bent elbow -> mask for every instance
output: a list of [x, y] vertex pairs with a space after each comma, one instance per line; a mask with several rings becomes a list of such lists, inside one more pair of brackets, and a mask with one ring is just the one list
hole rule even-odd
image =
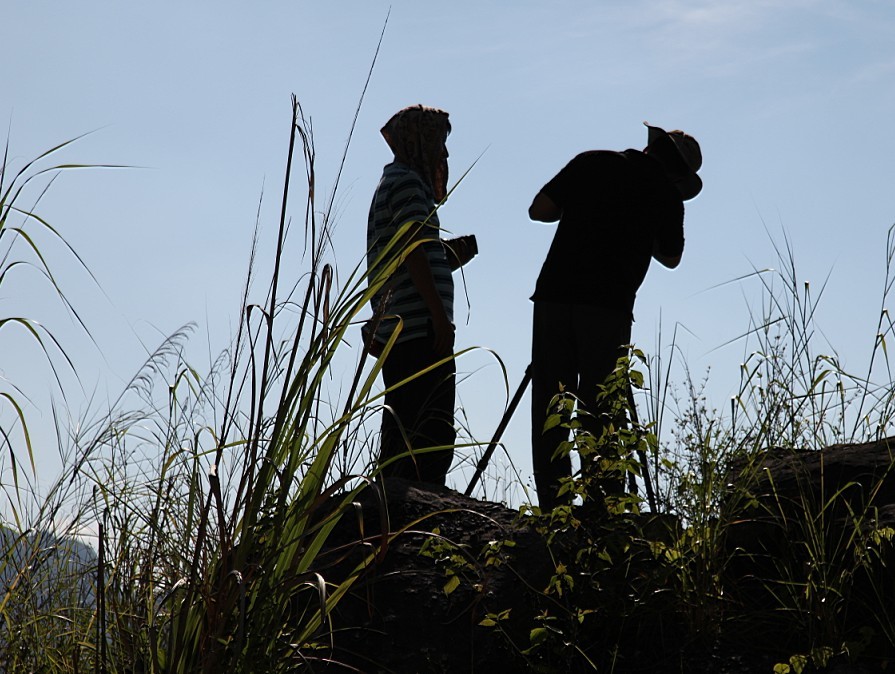
[[681, 263], [682, 255], [670, 256], [659, 254], [654, 254], [653, 257], [661, 264], [667, 268], [671, 269], [675, 269]]
[[549, 223], [559, 220], [562, 216], [562, 211], [552, 199], [543, 192], [539, 192], [534, 199], [528, 210], [529, 218], [534, 221]]

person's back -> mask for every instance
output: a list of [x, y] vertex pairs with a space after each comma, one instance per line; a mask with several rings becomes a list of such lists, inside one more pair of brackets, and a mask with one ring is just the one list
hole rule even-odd
[[543, 189], [555, 202], [563, 204], [562, 216], [537, 282], [533, 300], [569, 302], [624, 311], [632, 311], [637, 290], [643, 281], [651, 259], [654, 242], [658, 238], [667, 249], [682, 248], [682, 233], [674, 227], [682, 219], [683, 209], [681, 201], [656, 160], [635, 149], [622, 152], [591, 151], [580, 154]]

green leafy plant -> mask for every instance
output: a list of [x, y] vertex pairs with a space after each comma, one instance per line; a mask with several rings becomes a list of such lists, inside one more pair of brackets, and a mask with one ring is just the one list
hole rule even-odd
[[[640, 513], [644, 498], [627, 489], [630, 475], [639, 475], [642, 468], [639, 458], [655, 451], [656, 440], [649, 427], [639, 424], [630, 413], [629, 388], [642, 386], [643, 378], [624, 357], [606, 381], [591, 412], [581, 408], [571, 396], [562, 393], [556, 401], [558, 412], [547, 420], [547, 426], [560, 425], [570, 430], [571, 439], [558, 447], [558, 452], [578, 452], [582, 468], [564, 483], [559, 493], [575, 497], [573, 504], [558, 506], [547, 514], [534, 507], [522, 507], [522, 513], [544, 535], [554, 561], [555, 572], [540, 595], [540, 609], [533, 619], [529, 645], [522, 652], [536, 671], [581, 671], [633, 667], [639, 644], [656, 625], [667, 622], [669, 630], [676, 621], [676, 568], [668, 548], [675, 543], [673, 534], [651, 516]], [[639, 359], [643, 355], [635, 350], [632, 354]]]

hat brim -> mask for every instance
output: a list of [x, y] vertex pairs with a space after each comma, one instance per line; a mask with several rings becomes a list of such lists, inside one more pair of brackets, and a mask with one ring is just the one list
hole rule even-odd
[[701, 191], [703, 187], [703, 180], [695, 173], [690, 173], [675, 183], [684, 201], [690, 200], [698, 195]]
[[651, 125], [645, 121], [642, 123], [647, 127], [648, 131], [648, 140], [647, 145], [651, 144], [660, 138], [668, 136], [667, 132], [663, 129], [659, 127]]
[[[681, 164], [688, 172], [680, 179], [676, 181], [676, 185], [684, 201], [691, 199], [698, 195], [701, 191], [703, 187], [703, 180], [695, 173], [690, 170], [686, 160], [681, 156]], [[649, 123], [644, 121], [644, 125], [648, 128], [648, 140], [647, 144], [650, 145], [663, 138], [667, 138], [677, 151], [677, 146], [668, 133], [660, 127], [650, 125]]]

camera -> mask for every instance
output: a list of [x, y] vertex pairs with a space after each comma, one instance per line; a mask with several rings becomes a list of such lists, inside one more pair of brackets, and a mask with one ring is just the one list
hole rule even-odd
[[473, 257], [478, 254], [478, 249], [477, 242], [476, 238], [474, 234], [459, 236], [456, 240], [464, 242], [468, 249], [470, 253], [470, 257]]
[[475, 235], [471, 234], [456, 237], [443, 242], [449, 249], [454, 251], [459, 258], [462, 250], [468, 254], [468, 259], [460, 261], [463, 265], [478, 254], [478, 250], [477, 241]]

